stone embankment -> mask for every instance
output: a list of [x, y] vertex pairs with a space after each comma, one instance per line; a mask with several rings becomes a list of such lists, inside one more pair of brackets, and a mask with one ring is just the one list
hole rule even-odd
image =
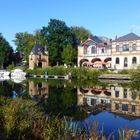
[[116, 80], [131, 80], [131, 78], [129, 74], [103, 74], [99, 76], [98, 75], [98, 79], [103, 79]]

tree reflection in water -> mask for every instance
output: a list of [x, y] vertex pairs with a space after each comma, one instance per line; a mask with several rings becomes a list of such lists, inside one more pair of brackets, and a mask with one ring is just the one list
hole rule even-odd
[[[89, 116], [96, 117], [97, 115], [97, 119], [102, 122], [100, 118], [108, 116], [108, 117], [117, 116], [115, 121], [118, 121], [118, 124], [115, 125], [122, 127], [123, 122], [127, 120], [137, 120], [138, 124], [140, 123], [140, 107], [139, 109], [140, 103], [140, 86], [133, 83], [124, 84], [120, 84], [116, 83], [115, 84], [109, 83], [92, 83], [84, 81], [84, 83], [80, 83], [79, 81], [74, 82], [64, 81], [51, 80], [47, 81], [38, 79], [36, 80], [29, 79], [24, 85], [20, 84], [15, 84], [9, 81], [7, 82], [5, 81], [0, 84], [0, 95], [7, 97], [13, 97], [13, 91], [14, 93], [15, 97], [24, 95], [23, 98], [30, 98], [35, 99], [38, 104], [36, 105], [42, 106], [45, 112], [49, 114], [59, 115], [60, 117], [65, 116], [73, 118], [73, 122], [75, 121], [79, 121], [81, 122], [86, 120]], [[109, 122], [108, 118], [105, 119], [106, 123], [110, 123]], [[131, 127], [135, 129], [136, 127], [132, 125]], [[104, 115], [107, 111], [108, 113], [106, 116]], [[125, 123], [129, 125], [129, 122]], [[109, 129], [113, 129], [112, 127]], [[133, 122], [130, 123], [133, 124]]]

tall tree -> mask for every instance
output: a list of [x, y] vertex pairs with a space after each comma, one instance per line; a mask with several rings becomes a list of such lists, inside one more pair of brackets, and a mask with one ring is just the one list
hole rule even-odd
[[[13, 51], [13, 50], [10, 45], [7, 41], [2, 35], [0, 32], [0, 66], [2, 67], [4, 66], [2, 65], [10, 60], [10, 57], [9, 57]], [[8, 66], [8, 63], [7, 64]]]
[[3, 64], [3, 65], [5, 69], [8, 65], [9, 67], [9, 64], [13, 64], [14, 62], [14, 58], [15, 60], [14, 56], [14, 52], [12, 47], [10, 45], [8, 48], [7, 58]]
[[49, 55], [49, 61], [51, 64], [52, 65], [56, 65], [57, 63], [61, 64], [63, 63], [62, 59], [61, 55], [62, 57], [63, 48], [64, 50], [65, 46], [69, 45], [74, 46], [76, 42], [75, 41], [75, 37], [73, 33], [72, 33], [70, 28], [65, 24], [65, 22], [55, 19], [51, 19], [47, 27], [43, 27], [41, 31], [41, 32], [48, 47]]
[[80, 27], [75, 26], [71, 27], [72, 32], [74, 33], [77, 39], [77, 43], [80, 44], [81, 40], [83, 42], [87, 40], [89, 36], [90, 37], [93, 36], [91, 32], [83, 27]]
[[34, 37], [35, 35], [35, 40], [36, 44], [43, 46], [47, 45], [46, 44], [46, 43], [43, 36], [41, 32], [41, 30], [37, 30], [36, 29], [35, 33]]
[[33, 47], [36, 43], [35, 38], [33, 34], [30, 34], [26, 32], [22, 33], [16, 33], [15, 37], [16, 39], [14, 41], [17, 47], [16, 50], [20, 52], [21, 54], [22, 52], [23, 57], [23, 61], [26, 61], [28, 64], [28, 61], [29, 55]]
[[62, 54], [62, 57], [64, 64], [71, 65], [75, 64], [74, 63], [75, 56], [76, 54], [75, 55], [76, 51], [73, 50], [75, 49], [71, 48], [73, 47], [69, 45], [65, 47]]

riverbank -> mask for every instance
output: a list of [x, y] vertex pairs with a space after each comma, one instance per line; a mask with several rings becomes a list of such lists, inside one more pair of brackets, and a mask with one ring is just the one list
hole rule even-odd
[[98, 76], [98, 79], [102, 79], [115, 80], [131, 80], [131, 76], [128, 74], [100, 74], [102, 75]]
[[67, 68], [63, 67], [59, 66], [61, 67], [50, 67], [43, 69], [38, 68], [33, 70], [28, 69], [26, 72], [28, 77], [34, 77], [35, 74], [37, 78], [38, 76], [43, 75], [52, 75], [61, 76], [65, 76], [69, 75], [71, 78], [72, 79], [92, 79], [97, 80], [99, 75], [103, 72], [96, 69], [92, 69], [78, 68], [71, 68], [73, 67]]
[[50, 67], [43, 69], [39, 68], [31, 70], [29, 69], [26, 70], [27, 76], [28, 77], [45, 77], [45, 75], [61, 76], [65, 76], [69, 75], [71, 79], [78, 79], [95, 80], [102, 79], [125, 80], [129, 80], [139, 82], [140, 80], [140, 69], [138, 68], [139, 69], [123, 70], [118, 71], [104, 70], [95, 69], [81, 68], [72, 68], [74, 67], [67, 68], [60, 66], [56, 66], [54, 67]]
[[[2, 104], [1, 103], [0, 114], [0, 126], [1, 134], [0, 138], [5, 140], [12, 139], [19, 139], [26, 140], [24, 139], [33, 140], [31, 139], [38, 140], [59, 139], [69, 140], [76, 139], [74, 140], [80, 139], [78, 140], [94, 139], [98, 139], [102, 140], [112, 138], [115, 137], [113, 133], [107, 138], [106, 137], [103, 130], [99, 131], [98, 130], [98, 122], [94, 122], [93, 127], [90, 134], [78, 126], [78, 123], [73, 123], [73, 120], [69, 118], [49, 115], [45, 115], [42, 108], [39, 107], [35, 101], [19, 98], [17, 98], [13, 100], [6, 98], [1, 97], [0, 99]], [[118, 132], [119, 139], [125, 139], [127, 140], [134, 136], [138, 135], [139, 131], [124, 129], [119, 129]]]

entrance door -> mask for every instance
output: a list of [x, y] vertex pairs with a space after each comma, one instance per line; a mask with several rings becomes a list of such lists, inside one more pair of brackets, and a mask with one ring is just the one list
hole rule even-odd
[[38, 67], [42, 68], [42, 62], [39, 62], [38, 65]]

